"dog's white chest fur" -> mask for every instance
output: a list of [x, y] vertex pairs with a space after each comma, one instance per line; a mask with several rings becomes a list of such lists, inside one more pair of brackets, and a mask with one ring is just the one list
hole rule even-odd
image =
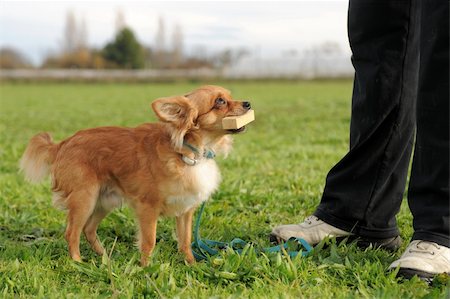
[[166, 199], [166, 205], [165, 214], [178, 216], [186, 212], [190, 209], [197, 206], [208, 199], [217, 188], [220, 181], [220, 172], [214, 160], [209, 159], [205, 159], [195, 166], [187, 166], [184, 176], [189, 185], [186, 185], [179, 184], [172, 189], [174, 189]]

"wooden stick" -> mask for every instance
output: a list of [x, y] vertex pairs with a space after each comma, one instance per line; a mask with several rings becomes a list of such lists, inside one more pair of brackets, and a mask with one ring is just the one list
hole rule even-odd
[[255, 120], [254, 110], [249, 110], [248, 112], [242, 115], [238, 116], [236, 116], [226, 117], [222, 119], [222, 125], [223, 129], [229, 130], [232, 129], [238, 129]]

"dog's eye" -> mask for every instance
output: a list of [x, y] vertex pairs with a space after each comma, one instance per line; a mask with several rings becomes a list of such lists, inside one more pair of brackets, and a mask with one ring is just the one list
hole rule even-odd
[[227, 103], [226, 102], [223, 98], [217, 98], [215, 102], [216, 106], [221, 106]]

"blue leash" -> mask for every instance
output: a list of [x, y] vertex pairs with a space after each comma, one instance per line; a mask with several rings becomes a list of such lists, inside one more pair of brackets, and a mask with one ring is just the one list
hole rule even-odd
[[[236, 252], [240, 254], [242, 250], [248, 243], [241, 239], [237, 238], [233, 239], [230, 243], [205, 239], [201, 239], [199, 230], [201, 218], [205, 205], [205, 201], [201, 206], [197, 216], [194, 228], [194, 240], [191, 246], [194, 257], [198, 261], [206, 259], [210, 256], [217, 255], [220, 251], [228, 248], [232, 248]], [[275, 253], [284, 251], [292, 258], [293, 258], [300, 254], [304, 257], [311, 253], [313, 248], [302, 238], [292, 238], [280, 245], [264, 248], [257, 252], [270, 253]], [[299, 250], [289, 250], [289, 243], [295, 242], [297, 246], [301, 246]]]

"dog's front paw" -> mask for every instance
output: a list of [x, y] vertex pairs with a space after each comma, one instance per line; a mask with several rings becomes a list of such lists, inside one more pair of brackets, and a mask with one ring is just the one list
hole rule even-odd
[[196, 261], [192, 253], [193, 252], [186, 252], [185, 255], [185, 261], [189, 264], [191, 265], [195, 263]]
[[141, 267], [145, 267], [148, 266], [148, 257], [146, 257], [142, 256], [140, 262]]
[[71, 258], [73, 261], [78, 262], [82, 262], [82, 259], [80, 255], [72, 255]]

